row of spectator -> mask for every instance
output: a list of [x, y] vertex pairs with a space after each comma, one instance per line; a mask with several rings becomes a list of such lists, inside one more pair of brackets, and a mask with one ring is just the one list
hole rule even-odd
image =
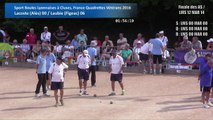
[[[29, 32], [27, 33], [25, 38], [27, 41], [27, 43], [32, 45], [35, 44], [39, 39], [42, 43], [43, 42], [53, 43], [52, 38], [53, 37], [55, 38], [57, 43], [62, 45], [66, 44], [67, 39], [68, 40], [72, 41], [72, 46], [77, 47], [79, 46], [81, 42], [83, 42], [85, 46], [86, 46], [89, 41], [88, 42], [88, 38], [84, 31], [84, 29], [81, 29], [79, 34], [74, 35], [72, 40], [68, 39], [70, 38], [70, 34], [68, 31], [64, 30], [64, 28], [63, 26], [59, 26], [57, 31], [56, 31], [52, 33], [49, 31], [47, 26], [46, 25], [43, 29], [43, 31], [40, 35], [40, 39], [35, 33], [35, 32], [34, 28], [30, 28]], [[118, 49], [123, 49], [124, 47], [128, 42], [127, 38], [126, 37], [125, 38], [123, 33], [121, 33], [120, 32], [119, 37], [116, 43], [117, 43], [116, 46], [118, 46]], [[141, 33], [138, 33], [137, 37], [134, 41], [132, 46], [135, 47], [137, 42], [137, 41], [141, 41], [143, 45], [145, 42], [145, 41]], [[165, 45], [167, 44], [168, 40], [169, 39], [165, 36], [164, 35], [164, 31], [160, 31], [159, 33], [161, 34], [161, 38], [160, 38]], [[6, 31], [0, 30], [0, 34], [1, 33], [5, 36], [3, 41], [8, 42], [9, 42], [6, 38], [6, 36], [9, 36]], [[96, 40], [98, 46], [102, 47], [102, 41], [97, 38], [98, 37], [93, 37], [93, 40]], [[108, 35], [106, 35], [105, 38], [106, 39], [110, 39]], [[110, 44], [112, 44], [114, 43], [110, 40], [109, 40]]]

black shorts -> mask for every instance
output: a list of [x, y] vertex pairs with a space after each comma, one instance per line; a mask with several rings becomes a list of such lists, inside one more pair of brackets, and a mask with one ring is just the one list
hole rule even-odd
[[202, 91], [202, 93], [206, 92], [210, 92], [211, 88], [212, 87], [201, 87]]
[[153, 55], [153, 64], [157, 64], [158, 61], [158, 64], [162, 64], [163, 60], [162, 62], [162, 55]]
[[51, 90], [56, 90], [65, 88], [64, 87], [64, 82], [51, 82]]
[[89, 69], [82, 69], [78, 68], [78, 76], [79, 80], [89, 80]]
[[122, 82], [123, 76], [123, 74], [111, 74], [110, 80], [113, 81], [115, 81]]
[[148, 59], [148, 55], [147, 54], [139, 53], [140, 60], [143, 61], [147, 61]]

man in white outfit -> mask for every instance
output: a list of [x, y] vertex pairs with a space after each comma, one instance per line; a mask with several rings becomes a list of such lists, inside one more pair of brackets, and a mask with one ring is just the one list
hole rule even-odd
[[42, 32], [40, 37], [42, 42], [46, 42], [51, 43], [51, 34], [52, 33], [48, 32], [48, 27], [46, 25], [44, 28], [44, 32]]
[[[87, 50], [84, 50], [82, 54], [80, 54], [77, 58], [78, 70], [79, 86], [80, 90], [80, 94], [79, 94], [80, 96], [84, 95], [88, 95], [86, 90], [87, 86], [87, 82], [89, 79], [89, 68], [91, 64], [91, 59], [89, 55]], [[83, 85], [83, 90], [82, 88]]]
[[113, 96], [116, 95], [115, 90], [115, 82], [118, 81], [122, 90], [121, 96], [122, 95], [124, 95], [125, 89], [124, 91], [124, 86], [122, 81], [123, 77], [123, 72], [124, 62], [122, 57], [118, 55], [117, 56], [117, 52], [118, 51], [114, 50], [112, 51], [112, 55], [109, 61], [109, 71], [111, 74], [111, 78], [110, 76], [112, 91], [109, 95], [109, 96]]

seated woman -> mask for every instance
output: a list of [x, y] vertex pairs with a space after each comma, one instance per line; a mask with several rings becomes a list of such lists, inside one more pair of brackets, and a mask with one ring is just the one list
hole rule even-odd
[[[111, 53], [113, 49], [114, 48], [109, 45], [107, 45], [104, 49], [103, 47], [103, 51], [101, 56], [100, 61], [104, 61], [105, 63], [105, 60], [109, 60], [111, 56]], [[100, 62], [99, 61], [99, 63], [100, 63]]]
[[141, 52], [142, 42], [140, 41], [138, 41], [133, 49], [133, 61], [138, 62], [139, 62], [140, 59], [139, 54]]
[[122, 50], [121, 51], [121, 55], [124, 60], [125, 64], [129, 64], [131, 61], [132, 54], [132, 50], [130, 48], [129, 44], [126, 44], [124, 49]]
[[58, 43], [57, 41], [56, 44], [54, 47], [53, 52], [56, 57], [63, 55], [62, 54], [62, 50], [63, 46]]
[[66, 44], [63, 49], [63, 53], [62, 57], [65, 61], [72, 62], [69, 60], [73, 59], [74, 55], [74, 46], [71, 45], [71, 41], [69, 40], [67, 40]]
[[36, 45], [33, 46], [32, 52], [32, 56], [33, 60], [36, 60], [37, 56], [40, 54], [41, 46], [41, 42], [39, 41], [37, 41]]
[[30, 45], [28, 44], [26, 39], [23, 39], [23, 43], [20, 45], [20, 49], [21, 47], [23, 58], [22, 56], [22, 61], [24, 61], [28, 58], [30, 57], [31, 50], [30, 49]]
[[22, 51], [19, 44], [18, 43], [16, 39], [14, 39], [12, 45], [14, 49], [14, 54], [15, 60], [16, 58], [18, 62], [20, 62], [22, 57], [23, 57], [22, 52]]

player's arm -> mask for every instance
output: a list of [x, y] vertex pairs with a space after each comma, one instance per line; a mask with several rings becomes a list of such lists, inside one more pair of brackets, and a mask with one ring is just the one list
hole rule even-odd
[[[53, 70], [53, 64], [52, 64], [49, 69], [48, 72], [48, 80], [51, 81]], [[55, 64], [55, 63], [54, 62], [54, 64]]]
[[36, 64], [36, 73], [38, 73], [38, 68], [40, 63], [39, 58], [40, 57], [37, 57]]
[[122, 73], [124, 67], [124, 63], [123, 65], [122, 63], [121, 68], [119, 73]]
[[79, 64], [80, 59], [79, 61], [80, 58], [80, 55], [78, 55], [77, 59], [76, 64]]
[[118, 57], [120, 58], [121, 66], [119, 74], [120, 72], [121, 74], [124, 68], [124, 62], [122, 57]]
[[112, 69], [112, 62], [110, 58], [109, 62], [109, 66], [108, 70], [110, 71], [107, 72], [111, 73]]
[[64, 68], [64, 72], [67, 72], [69, 66], [63, 62], [62, 63], [62, 64]]

